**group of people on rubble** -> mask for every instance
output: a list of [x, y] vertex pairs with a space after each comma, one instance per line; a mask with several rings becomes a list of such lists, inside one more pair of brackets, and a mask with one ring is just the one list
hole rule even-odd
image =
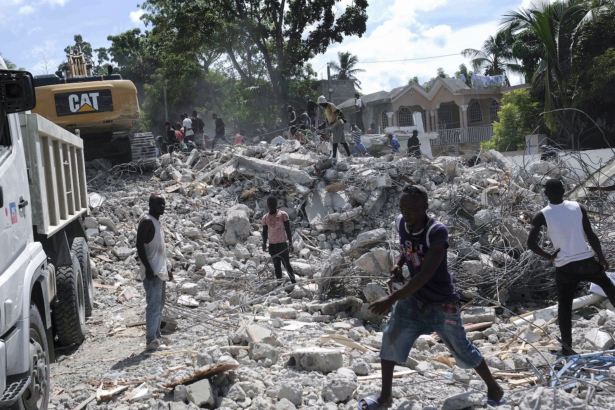
[[[455, 288], [447, 263], [447, 250], [449, 246], [449, 232], [445, 225], [428, 215], [429, 199], [427, 190], [422, 185], [405, 185], [399, 200], [399, 213], [394, 220], [401, 253], [391, 272], [388, 294], [369, 304], [369, 310], [380, 317], [391, 311], [383, 336], [380, 351], [382, 379], [381, 394], [362, 398], [357, 405], [358, 410], [369, 410], [393, 404], [392, 382], [396, 363], [406, 364], [411, 349], [419, 336], [436, 332], [454, 358], [456, 366], [465, 369], [474, 369], [488, 387], [484, 402], [492, 406], [505, 404], [504, 391], [496, 381], [481, 353], [467, 337], [461, 316], [460, 297]], [[528, 248], [538, 255], [554, 263], [562, 349], [557, 353], [561, 356], [577, 355], [572, 346], [571, 317], [573, 299], [578, 285], [583, 282], [591, 282], [601, 286], [611, 303], [615, 305], [615, 286], [606, 273], [609, 267], [597, 235], [593, 232], [586, 208], [576, 202], [564, 200], [565, 187], [559, 179], [551, 179], [546, 182], [544, 192], [549, 204], [534, 216], [528, 239]], [[146, 350], [158, 350], [171, 342], [160, 333], [166, 281], [173, 280], [173, 275], [167, 268], [164, 235], [159, 220], [165, 209], [165, 198], [159, 194], [151, 194], [149, 201], [149, 214], [139, 224], [137, 235], [137, 250], [141, 263], [139, 275], [146, 292]], [[285, 266], [292, 284], [286, 287], [292, 289], [297, 282], [290, 261], [290, 253], [294, 251], [292, 235], [288, 214], [279, 209], [277, 199], [272, 196], [267, 199], [268, 212], [262, 217], [262, 249], [269, 252], [274, 266], [275, 280], [281, 285], [282, 275], [281, 265]], [[555, 251], [548, 252], [539, 245], [538, 237], [543, 225]], [[592, 190], [615, 191], [614, 187], [596, 187]]]
[[[214, 122], [215, 135], [212, 141], [204, 132], [205, 123], [196, 110], [192, 112], [192, 116], [188, 116], [186, 112], [180, 115], [180, 120], [173, 125], [169, 122], [165, 122], [165, 137], [159, 137], [158, 147], [163, 153], [170, 152], [184, 148], [189, 149], [196, 148], [197, 144], [201, 144], [205, 148], [210, 148], [213, 150], [217, 142], [225, 138], [225, 125], [223, 120], [215, 113], [211, 114]], [[235, 137], [234, 144], [240, 144], [243, 142], [244, 131], [242, 130]]]
[[[309, 130], [322, 136], [327, 140], [329, 139], [329, 131], [332, 145], [332, 157], [336, 159], [340, 143], [347, 155], [351, 156], [350, 148], [345, 138], [344, 125], [348, 122], [343, 112], [332, 102], [328, 102], [324, 96], [320, 96], [316, 104], [306, 95], [307, 110], [298, 115], [292, 104], [286, 107], [289, 120], [288, 125], [288, 138], [298, 140], [302, 143], [308, 143], [304, 131]], [[355, 122], [350, 124], [351, 137], [353, 145], [354, 156], [356, 157], [368, 155], [367, 149], [361, 140], [361, 135], [365, 133], [370, 134], [377, 134], [376, 125], [372, 123], [366, 131], [362, 120], [364, 104], [358, 92], [355, 96]], [[414, 130], [412, 136], [408, 140], [407, 152], [409, 156], [419, 158], [421, 154], [418, 136], [418, 131]], [[388, 138], [392, 153], [400, 153], [400, 143], [394, 135], [388, 134]], [[319, 124], [320, 112], [320, 107], [324, 112], [324, 121]]]

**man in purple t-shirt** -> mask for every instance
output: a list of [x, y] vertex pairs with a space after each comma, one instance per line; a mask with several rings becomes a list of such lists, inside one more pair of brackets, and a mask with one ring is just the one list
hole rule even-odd
[[502, 404], [503, 390], [495, 381], [482, 356], [473, 344], [467, 339], [460, 315], [459, 297], [455, 291], [447, 265], [448, 232], [447, 227], [427, 215], [428, 203], [428, 194], [424, 187], [416, 185], [409, 185], [404, 188], [400, 201], [400, 214], [396, 219], [396, 225], [399, 233], [401, 249], [401, 257], [391, 272], [395, 281], [404, 281], [401, 274], [403, 265], [407, 263], [411, 276], [410, 280], [392, 294], [370, 304], [369, 309], [376, 314], [381, 315], [393, 308], [388, 324], [384, 332], [380, 353], [382, 368], [382, 391], [379, 398], [372, 396], [362, 399], [359, 403], [359, 408], [370, 409], [376, 404], [386, 406], [391, 404], [392, 381], [395, 364], [399, 362], [405, 363], [413, 344], [420, 335], [436, 332], [455, 358], [457, 367], [466, 368], [473, 368], [485, 382], [488, 388], [488, 403], [492, 405]]

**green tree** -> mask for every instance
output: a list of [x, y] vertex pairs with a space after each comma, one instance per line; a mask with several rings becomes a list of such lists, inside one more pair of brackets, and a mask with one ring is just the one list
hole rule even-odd
[[[305, 67], [308, 60], [316, 54], [325, 52], [329, 45], [341, 42], [345, 36], [362, 35], [366, 29], [367, 13], [367, 0], [356, 0], [339, 13], [335, 7], [341, 0], [294, 0], [287, 3], [285, 0], [248, 0], [244, 1], [230, 0], [211, 1], [175, 0], [147, 0], [142, 6], [147, 12], [144, 16], [144, 20], [156, 26], [162, 24], [162, 20], [173, 30], [168, 32], [170, 36], [182, 41], [185, 36], [203, 35], [210, 42], [209, 35], [218, 38], [219, 44], [223, 46], [233, 65], [238, 76], [247, 84], [251, 84], [249, 73], [240, 66], [237, 56], [238, 53], [255, 50], [254, 60], [262, 63], [274, 97], [281, 113], [283, 105], [290, 100], [289, 83], [293, 81], [292, 74]], [[174, 10], [185, 11], [183, 20]]]
[[503, 94], [501, 111], [499, 113], [499, 121], [494, 122], [494, 135], [490, 141], [481, 142], [481, 148], [485, 150], [494, 149], [500, 151], [511, 151], [523, 149], [525, 142], [525, 136], [531, 133], [535, 127], [541, 111], [539, 103], [533, 99], [530, 93], [526, 89], [522, 89]]
[[[578, 84], [574, 81], [573, 68], [575, 45], [587, 26], [597, 21], [608, 9], [607, 4], [613, 4], [602, 0], [591, 1], [569, 0], [561, 0], [554, 3], [538, 2], [528, 9], [508, 12], [503, 18], [503, 31], [497, 34], [523, 35], [535, 38], [536, 44], [530, 55], [537, 62], [530, 81], [534, 89], [544, 102], [546, 125], [554, 132], [558, 131], [563, 139], [571, 141], [579, 130], [578, 114], [574, 111], [566, 111], [567, 108], [574, 108], [580, 101], [574, 98], [579, 93]], [[555, 112], [559, 109], [565, 110]]]
[[475, 72], [482, 72], [486, 75], [492, 76], [495, 75], [506, 75], [505, 84], [510, 85], [508, 79], [507, 72], [514, 73], [521, 73], [521, 67], [517, 62], [513, 55], [512, 50], [513, 39], [504, 31], [497, 33], [495, 37], [491, 36], [483, 43], [483, 47], [480, 50], [476, 49], [464, 49], [461, 54], [465, 57], [471, 59], [472, 66]]
[[140, 29], [136, 28], [116, 35], [111, 35], [106, 38], [111, 42], [111, 46], [106, 50], [107, 59], [114, 63], [119, 73], [124, 77], [131, 80], [136, 83], [143, 84], [149, 81], [158, 66], [148, 35], [142, 34]]
[[361, 88], [360, 86], [361, 82], [357, 79], [355, 75], [362, 72], [366, 71], [362, 69], [355, 68], [359, 61], [357, 56], [352, 54], [348, 52], [338, 52], [338, 62], [333, 61], [329, 63], [332, 70], [336, 72], [336, 73], [333, 77], [340, 80], [352, 80], [356, 88], [360, 90]]
[[461, 78], [461, 74], [465, 76], [465, 83], [470, 87], [472, 87], [472, 80], [471, 78], [474, 73], [472, 71], [468, 71], [467, 67], [464, 63], [459, 66], [459, 71], [455, 72], [455, 77], [460, 78]]
[[[18, 68], [16, 64], [14, 64], [11, 60], [7, 59], [4, 59], [4, 61], [7, 67], [7, 69], [12, 70], [16, 70], [25, 71], [25, 68], [21, 67]], [[1, 53], [0, 56], [1, 58]]]
[[443, 68], [438, 68], [437, 71], [437, 76], [443, 78], [449, 78], [449, 75], [445, 73]]
[[416, 76], [412, 77], [408, 82], [408, 85], [412, 84], [413, 82], [418, 84], [419, 82], [418, 76]]

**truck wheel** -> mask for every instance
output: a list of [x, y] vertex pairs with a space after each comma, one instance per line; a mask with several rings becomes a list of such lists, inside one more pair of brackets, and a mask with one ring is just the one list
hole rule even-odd
[[72, 262], [72, 266], [66, 266], [57, 268], [56, 276], [57, 292], [57, 304], [53, 310], [56, 331], [60, 344], [64, 346], [81, 343], [85, 337], [86, 332], [85, 319], [85, 302], [83, 277], [81, 271], [77, 258], [73, 255]]
[[[20, 399], [25, 410], [46, 410], [48, 406], [49, 395], [50, 391], [50, 378], [49, 359], [45, 328], [39, 312], [35, 305], [31, 305], [30, 310], [30, 344], [29, 344], [31, 363], [31, 381]], [[23, 407], [19, 406], [20, 410]]]
[[85, 307], [85, 313], [86, 317], [92, 316], [94, 297], [95, 297], [90, 258], [89, 249], [87, 242], [85, 238], [78, 237], [74, 239], [71, 250], [77, 258], [80, 266], [84, 285]]

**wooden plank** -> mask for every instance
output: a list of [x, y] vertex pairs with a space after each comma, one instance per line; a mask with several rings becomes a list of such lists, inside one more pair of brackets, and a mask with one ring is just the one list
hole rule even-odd
[[356, 350], [362, 353], [366, 353], [368, 350], [366, 347], [342, 335], [332, 334], [334, 335], [329, 335], [321, 337], [321, 342], [325, 342], [329, 340], [332, 340], [342, 345]]
[[[60, 220], [64, 220], [68, 219], [68, 207], [66, 199], [66, 182], [64, 166], [64, 160], [61, 147], [60, 146], [60, 142], [56, 140], [57, 141], [53, 141], [54, 159], [54, 165], [56, 177], [57, 189], [56, 193], [57, 193], [60, 212]], [[61, 224], [59, 222], [57, 225]]]
[[[381, 378], [381, 374], [377, 374], [379, 375], [372, 375], [359, 377], [358, 376], [357, 381], [361, 382], [375, 380], [380, 380]], [[418, 371], [412, 370], [403, 370], [405, 371], [396, 372], [393, 374], [393, 378], [401, 378], [407, 375], [418, 373]]]
[[509, 381], [508, 384], [511, 385], [516, 386], [526, 384], [534, 383], [540, 380], [541, 379], [537, 376], [532, 376], [534, 377], [523, 378], [525, 379]]

